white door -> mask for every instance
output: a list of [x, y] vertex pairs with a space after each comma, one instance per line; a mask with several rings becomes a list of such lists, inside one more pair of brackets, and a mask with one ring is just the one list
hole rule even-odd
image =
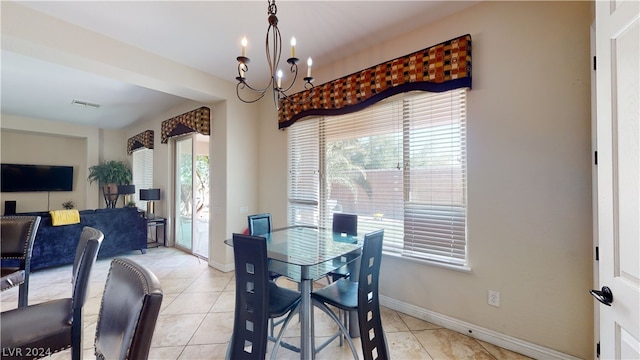
[[640, 171], [640, 134], [639, 130], [640, 96], [640, 0], [622, 1], [595, 1], [596, 11], [596, 44], [597, 66], [596, 74], [597, 140], [597, 209], [598, 238], [600, 253], [598, 278], [601, 294], [604, 286], [610, 289], [613, 298], [609, 305], [599, 304], [599, 322], [602, 359], [640, 359], [640, 189], [639, 185]]

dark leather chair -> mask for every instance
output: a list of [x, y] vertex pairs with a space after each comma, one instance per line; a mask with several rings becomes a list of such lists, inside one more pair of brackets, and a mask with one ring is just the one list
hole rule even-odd
[[[337, 213], [333, 213], [332, 231], [337, 234], [345, 234], [349, 236], [357, 236], [358, 216], [354, 214]], [[327, 274], [326, 278], [329, 283], [333, 282], [341, 278], [347, 278], [351, 275], [347, 267], [348, 266], [342, 266]], [[358, 266], [356, 263], [354, 266]]]
[[[1, 292], [19, 285], [18, 296], [18, 307], [26, 307], [28, 304], [28, 298], [30, 267], [32, 250], [37, 231], [41, 220], [40, 216], [2, 216], [0, 219], [0, 249], [3, 265], [0, 270], [1, 276]], [[9, 265], [5, 267], [4, 262], [9, 262]]]
[[[282, 340], [283, 335], [292, 317], [298, 310], [301, 299], [300, 293], [289, 289], [279, 287], [273, 282], [269, 280], [266, 239], [261, 237], [237, 234], [233, 234], [233, 243], [235, 266], [236, 292], [234, 320], [234, 328], [227, 352], [227, 359], [265, 359], [268, 338], [268, 320], [287, 316], [276, 338], [271, 338], [275, 343], [271, 356], [273, 360]], [[296, 348], [287, 347], [293, 350]]]
[[[331, 317], [338, 325], [340, 329], [339, 337], [345, 336], [356, 360], [358, 357], [357, 352], [346, 327], [328, 306], [329, 305], [345, 311], [357, 311], [360, 335], [364, 359], [369, 360], [377, 359], [382, 360], [389, 359], [390, 355], [382, 326], [379, 303], [378, 285], [384, 230], [379, 230], [365, 235], [357, 284], [343, 278], [325, 287], [315, 291], [311, 295], [314, 305]], [[320, 351], [330, 342], [335, 340], [335, 335], [313, 351]]]
[[151, 342], [162, 301], [163, 295], [158, 278], [147, 268], [129, 259], [117, 258], [112, 261], [103, 296], [97, 324], [95, 340], [95, 354], [97, 359], [121, 359], [142, 360], [148, 358]]
[[[1, 331], [1, 344], [3, 349], [12, 349], [14, 354], [21, 354], [13, 359], [31, 359], [47, 356], [51, 353], [61, 351], [71, 347], [72, 359], [76, 360], [82, 358], [82, 310], [87, 298], [89, 278], [104, 236], [99, 230], [88, 227], [84, 227], [76, 250], [73, 268], [72, 289], [72, 297], [54, 300], [0, 313]], [[46, 352], [34, 352], [33, 349], [46, 349]]]

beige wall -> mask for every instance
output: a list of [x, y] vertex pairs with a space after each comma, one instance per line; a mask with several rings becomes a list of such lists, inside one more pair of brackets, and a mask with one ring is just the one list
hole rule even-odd
[[[48, 161], [44, 164], [59, 162], [56, 158], [65, 158], [64, 164], [73, 164], [75, 181], [74, 186], [73, 199], [79, 209], [89, 209], [101, 207], [106, 207], [97, 183], [90, 184], [86, 181], [88, 168], [102, 160], [121, 160], [125, 158], [126, 150], [126, 139], [122, 140], [123, 132], [115, 130], [105, 130], [92, 127], [24, 117], [7, 114], [2, 114], [2, 120], [0, 132], [2, 136], [2, 162], [10, 160], [17, 162], [31, 162], [31, 159], [42, 159]], [[19, 200], [17, 211], [47, 211], [47, 202], [39, 197], [32, 194], [16, 194], [20, 199], [23, 195], [32, 200], [25, 200], [25, 208]], [[64, 192], [55, 194], [51, 192], [49, 209], [57, 209], [63, 201], [67, 200]], [[35, 143], [21, 143], [25, 134], [38, 137]], [[2, 193], [2, 200], [13, 200], [14, 194]], [[81, 147], [83, 148], [78, 154], [68, 154], [76, 150]], [[7, 147], [10, 143], [16, 146]]]
[[[382, 43], [348, 59], [314, 71], [318, 84], [467, 33], [471, 34], [473, 41], [473, 89], [468, 94], [468, 229], [470, 273], [384, 256], [381, 274], [381, 293], [398, 301], [581, 358], [593, 358], [593, 304], [587, 292], [592, 283], [592, 248], [590, 136], [590, 78], [589, 27], [592, 19], [591, 2], [483, 2], [456, 15], [417, 29], [392, 41]], [[278, 131], [274, 111], [266, 111], [273, 104], [262, 104], [259, 143], [260, 175], [259, 211], [272, 211], [275, 226], [286, 225], [286, 132]], [[487, 306], [488, 289], [500, 291], [501, 307]]]
[[44, 211], [62, 209], [62, 203], [69, 200], [73, 201], [78, 209], [85, 209], [86, 191], [88, 186], [87, 177], [87, 169], [79, 164], [86, 164], [86, 138], [55, 136], [45, 136], [36, 133], [7, 131], [0, 132], [1, 156], [1, 163], [10, 163], [44, 165], [56, 165], [73, 166], [73, 180], [72, 191], [36, 192], [14, 192], [1, 194], [2, 202], [13, 200], [17, 202], [16, 212]]
[[278, 129], [276, 114], [273, 101], [262, 101], [261, 106], [259, 125], [259, 144], [258, 161], [260, 165], [259, 196], [257, 213], [268, 212], [272, 213], [272, 219], [274, 228], [287, 226], [287, 184], [288, 180], [287, 176], [288, 172], [287, 165], [287, 131]]

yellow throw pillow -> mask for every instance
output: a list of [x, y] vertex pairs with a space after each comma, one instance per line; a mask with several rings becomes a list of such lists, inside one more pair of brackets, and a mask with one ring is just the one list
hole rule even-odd
[[53, 210], [49, 212], [52, 218], [52, 226], [56, 226], [80, 223], [80, 218], [79, 211], [75, 209], [69, 210]]

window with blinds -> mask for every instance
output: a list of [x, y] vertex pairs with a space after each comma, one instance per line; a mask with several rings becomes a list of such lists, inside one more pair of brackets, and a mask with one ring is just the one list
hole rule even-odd
[[153, 187], [153, 149], [141, 148], [134, 151], [132, 155], [133, 157], [132, 173], [133, 183], [136, 188], [136, 192], [133, 198], [136, 203], [136, 206], [140, 209], [146, 209], [146, 201], [141, 201], [139, 198], [139, 190], [151, 188]]
[[388, 254], [461, 266], [467, 265], [466, 224], [466, 90], [459, 89], [443, 93], [411, 93], [399, 95], [355, 113], [331, 117], [322, 117], [300, 121], [289, 127], [289, 224], [331, 227], [332, 213], [337, 212], [357, 214], [359, 231], [368, 232], [381, 228], [385, 228], [384, 251]]

